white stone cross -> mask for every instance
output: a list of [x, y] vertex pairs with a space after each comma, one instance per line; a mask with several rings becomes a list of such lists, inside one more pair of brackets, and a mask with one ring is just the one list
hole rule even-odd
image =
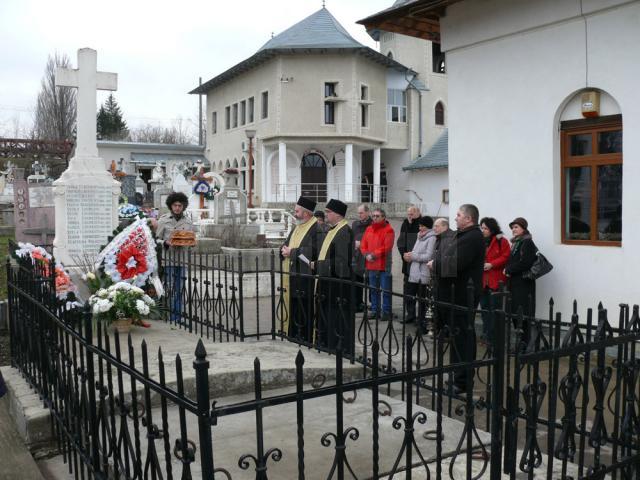
[[74, 158], [92, 169], [99, 167], [99, 171], [106, 170], [101, 162], [91, 162], [91, 159], [98, 157], [96, 138], [96, 112], [97, 90], [117, 90], [117, 73], [97, 72], [97, 51], [89, 48], [78, 49], [78, 69], [57, 68], [55, 79], [56, 86], [77, 87], [77, 133], [76, 148]]

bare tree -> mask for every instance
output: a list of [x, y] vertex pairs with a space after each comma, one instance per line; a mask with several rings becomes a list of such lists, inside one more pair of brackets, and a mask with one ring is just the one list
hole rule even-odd
[[76, 89], [68, 87], [56, 87], [55, 82], [55, 72], [57, 67], [70, 68], [70, 59], [66, 54], [60, 55], [56, 53], [53, 57], [49, 55], [37, 100], [34, 122], [34, 137], [40, 139], [73, 139], [74, 135], [76, 116]]
[[181, 118], [175, 119], [170, 127], [149, 124], [134, 128], [129, 128], [129, 139], [134, 142], [149, 143], [176, 144], [191, 144], [197, 142], [197, 124], [195, 135], [193, 126]]

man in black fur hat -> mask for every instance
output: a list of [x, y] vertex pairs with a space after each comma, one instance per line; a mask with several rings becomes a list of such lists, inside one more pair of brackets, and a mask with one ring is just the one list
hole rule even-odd
[[320, 277], [317, 287], [317, 306], [318, 304], [316, 338], [319, 345], [333, 350], [337, 349], [339, 337], [342, 339], [342, 349], [345, 354], [351, 354], [353, 350], [353, 343], [355, 300], [355, 291], [352, 279], [353, 233], [344, 217], [347, 211], [347, 204], [332, 198], [326, 205], [325, 213], [329, 229], [325, 237], [319, 252], [315, 270]]
[[282, 262], [283, 309], [279, 309], [282, 332], [300, 341], [311, 342], [312, 338], [314, 315], [314, 289], [315, 281], [311, 276], [313, 272], [311, 266], [317, 259], [324, 235], [313, 214], [317, 202], [302, 196], [298, 200], [294, 210], [294, 215], [297, 221], [296, 227], [289, 235], [280, 251]]
[[188, 205], [188, 199], [183, 192], [173, 192], [167, 197], [166, 204], [170, 211], [159, 218], [155, 236], [163, 245], [165, 249], [164, 262], [164, 280], [167, 291], [172, 322], [183, 323], [182, 316], [182, 290], [185, 277], [185, 247], [169, 246], [169, 240], [174, 231], [186, 231], [195, 232], [195, 227], [191, 220], [183, 214]]

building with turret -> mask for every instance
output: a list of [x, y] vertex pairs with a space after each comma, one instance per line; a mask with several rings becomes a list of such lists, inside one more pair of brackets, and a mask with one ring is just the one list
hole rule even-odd
[[[441, 201], [447, 186], [445, 165], [430, 169], [424, 167], [426, 157], [437, 140], [446, 133], [446, 80], [443, 63], [434, 74], [431, 42], [380, 32], [380, 52], [356, 42], [326, 8], [323, 8], [271, 39], [252, 56], [202, 84], [190, 93], [206, 95], [207, 132], [205, 154], [213, 169], [238, 168], [242, 184], [256, 206], [295, 201], [300, 194], [322, 202], [334, 197], [350, 203], [363, 202], [423, 203], [430, 214], [446, 214]], [[424, 181], [414, 180], [429, 175], [439, 169], [442, 179], [426, 195]]]

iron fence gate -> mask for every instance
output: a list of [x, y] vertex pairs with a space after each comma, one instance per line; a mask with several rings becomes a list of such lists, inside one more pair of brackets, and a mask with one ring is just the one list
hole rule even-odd
[[[617, 326], [610, 323], [607, 309], [587, 310], [585, 323], [579, 320], [577, 304], [568, 323], [549, 305], [548, 319], [526, 318], [519, 312], [511, 312], [509, 294], [498, 293], [500, 308], [488, 312], [496, 328], [495, 341], [472, 362], [450, 363], [446, 357], [455, 347], [455, 335], [472, 335], [476, 307], [406, 297], [348, 280], [334, 281], [351, 293], [356, 286], [394, 296], [405, 307], [408, 300], [428, 303], [428, 309], [449, 312], [430, 335], [403, 323], [385, 320], [378, 313], [354, 315], [353, 303], [334, 326], [337, 342], [333, 349], [313, 338], [291, 337], [283, 327], [287, 308], [285, 275], [316, 281], [297, 274], [278, 271], [274, 254], [261, 266], [261, 260], [190, 254], [179, 258], [163, 255], [169, 312], [166, 322], [200, 335], [190, 368], [182, 361], [191, 351], [168, 359], [161, 350], [150, 352], [145, 341], [138, 345], [93, 323], [90, 311], [70, 310], [55, 298], [55, 274], [24, 260], [7, 265], [12, 359], [51, 412], [51, 429], [60, 451], [76, 478], [227, 478], [494, 478], [535, 478], [637, 478], [640, 471], [640, 399], [636, 343], [640, 338], [638, 307], [620, 306]], [[299, 343], [293, 384], [287, 391], [262, 391], [266, 382], [259, 357], [254, 361], [252, 397], [220, 404], [210, 395], [209, 361], [204, 343], [242, 342], [247, 350], [258, 341]], [[335, 357], [335, 375], [309, 378], [305, 369], [305, 352], [327, 352]], [[254, 427], [236, 449], [223, 450], [235, 433], [225, 427], [242, 416], [251, 416]], [[321, 433], [310, 428], [316, 401], [333, 406]], [[465, 393], [456, 393], [448, 376], [466, 371], [467, 387]], [[291, 434], [277, 435], [272, 419], [286, 412], [280, 423]], [[533, 333], [527, 345], [520, 345], [526, 321]], [[319, 448], [332, 453], [322, 461], [309, 454]], [[357, 377], [343, 371], [348, 365], [361, 365]], [[470, 321], [457, 324], [455, 312], [463, 312]], [[450, 419], [460, 419], [452, 438], [449, 431]], [[342, 329], [345, 322], [351, 322], [351, 330]]]

